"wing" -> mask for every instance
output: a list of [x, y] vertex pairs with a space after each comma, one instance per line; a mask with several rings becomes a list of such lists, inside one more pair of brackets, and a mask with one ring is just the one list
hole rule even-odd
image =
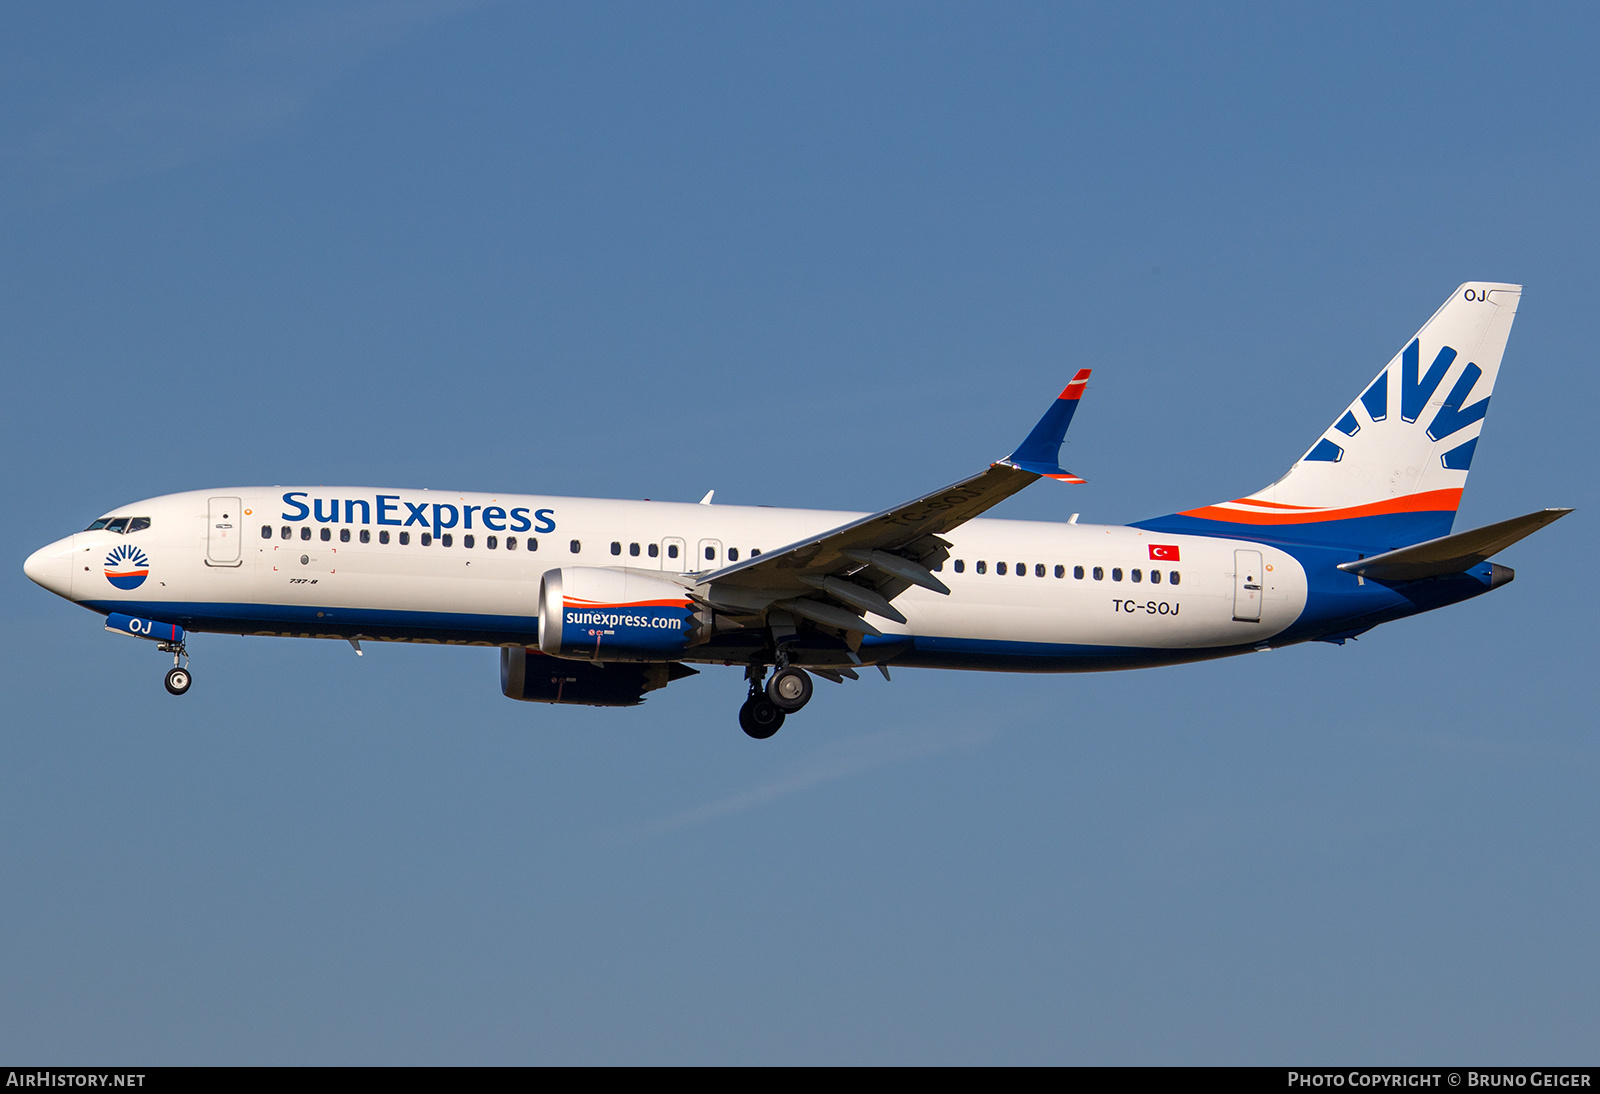
[[690, 594], [718, 611], [736, 616], [756, 616], [775, 608], [837, 630], [877, 635], [882, 632], [861, 617], [868, 612], [899, 622], [906, 619], [890, 602], [913, 584], [948, 596], [949, 588], [931, 571], [947, 557], [949, 544], [939, 536], [967, 522], [1043, 476], [1074, 484], [1086, 481], [1058, 466], [1059, 450], [1092, 370], [1079, 370], [1020, 446], [1009, 456], [976, 475], [903, 504], [713, 572], [698, 575]]

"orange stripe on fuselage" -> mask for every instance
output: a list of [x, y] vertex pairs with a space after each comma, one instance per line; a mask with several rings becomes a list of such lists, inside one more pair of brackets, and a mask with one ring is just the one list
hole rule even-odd
[[[1440, 511], [1457, 511], [1462, 489], [1446, 489], [1413, 494], [1364, 505], [1287, 513], [1265, 513], [1231, 509], [1216, 505], [1183, 512], [1178, 515], [1231, 523], [1265, 525], [1315, 523], [1401, 513]], [[1238, 504], [1257, 504], [1242, 499]]]
[[619, 603], [596, 602], [566, 596], [565, 601], [568, 606], [586, 609], [613, 609], [655, 607], [664, 607], [685, 608], [689, 607], [691, 602], [687, 600], [671, 600], [667, 599], [647, 601]]

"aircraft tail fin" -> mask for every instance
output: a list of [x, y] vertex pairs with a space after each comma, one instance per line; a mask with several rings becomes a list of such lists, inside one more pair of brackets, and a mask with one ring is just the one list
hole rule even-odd
[[1520, 285], [1470, 282], [1459, 287], [1401, 350], [1281, 479], [1251, 495], [1135, 524], [1152, 530], [1231, 535], [1367, 547], [1400, 547], [1443, 536], [1450, 533], [1520, 297]]

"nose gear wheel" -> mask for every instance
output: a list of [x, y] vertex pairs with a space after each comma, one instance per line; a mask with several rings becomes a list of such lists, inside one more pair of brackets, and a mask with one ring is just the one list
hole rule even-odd
[[188, 691], [192, 683], [192, 675], [188, 666], [188, 655], [185, 642], [163, 642], [158, 645], [158, 651], [172, 653], [174, 660], [173, 668], [167, 672], [164, 682], [166, 690], [174, 696], [183, 695]]

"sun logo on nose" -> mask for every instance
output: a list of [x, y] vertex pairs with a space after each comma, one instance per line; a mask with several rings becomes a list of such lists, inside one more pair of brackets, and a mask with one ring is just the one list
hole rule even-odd
[[122, 590], [130, 590], [138, 587], [147, 579], [149, 563], [147, 556], [136, 546], [129, 544], [116, 546], [105, 558], [105, 575], [113, 586]]

